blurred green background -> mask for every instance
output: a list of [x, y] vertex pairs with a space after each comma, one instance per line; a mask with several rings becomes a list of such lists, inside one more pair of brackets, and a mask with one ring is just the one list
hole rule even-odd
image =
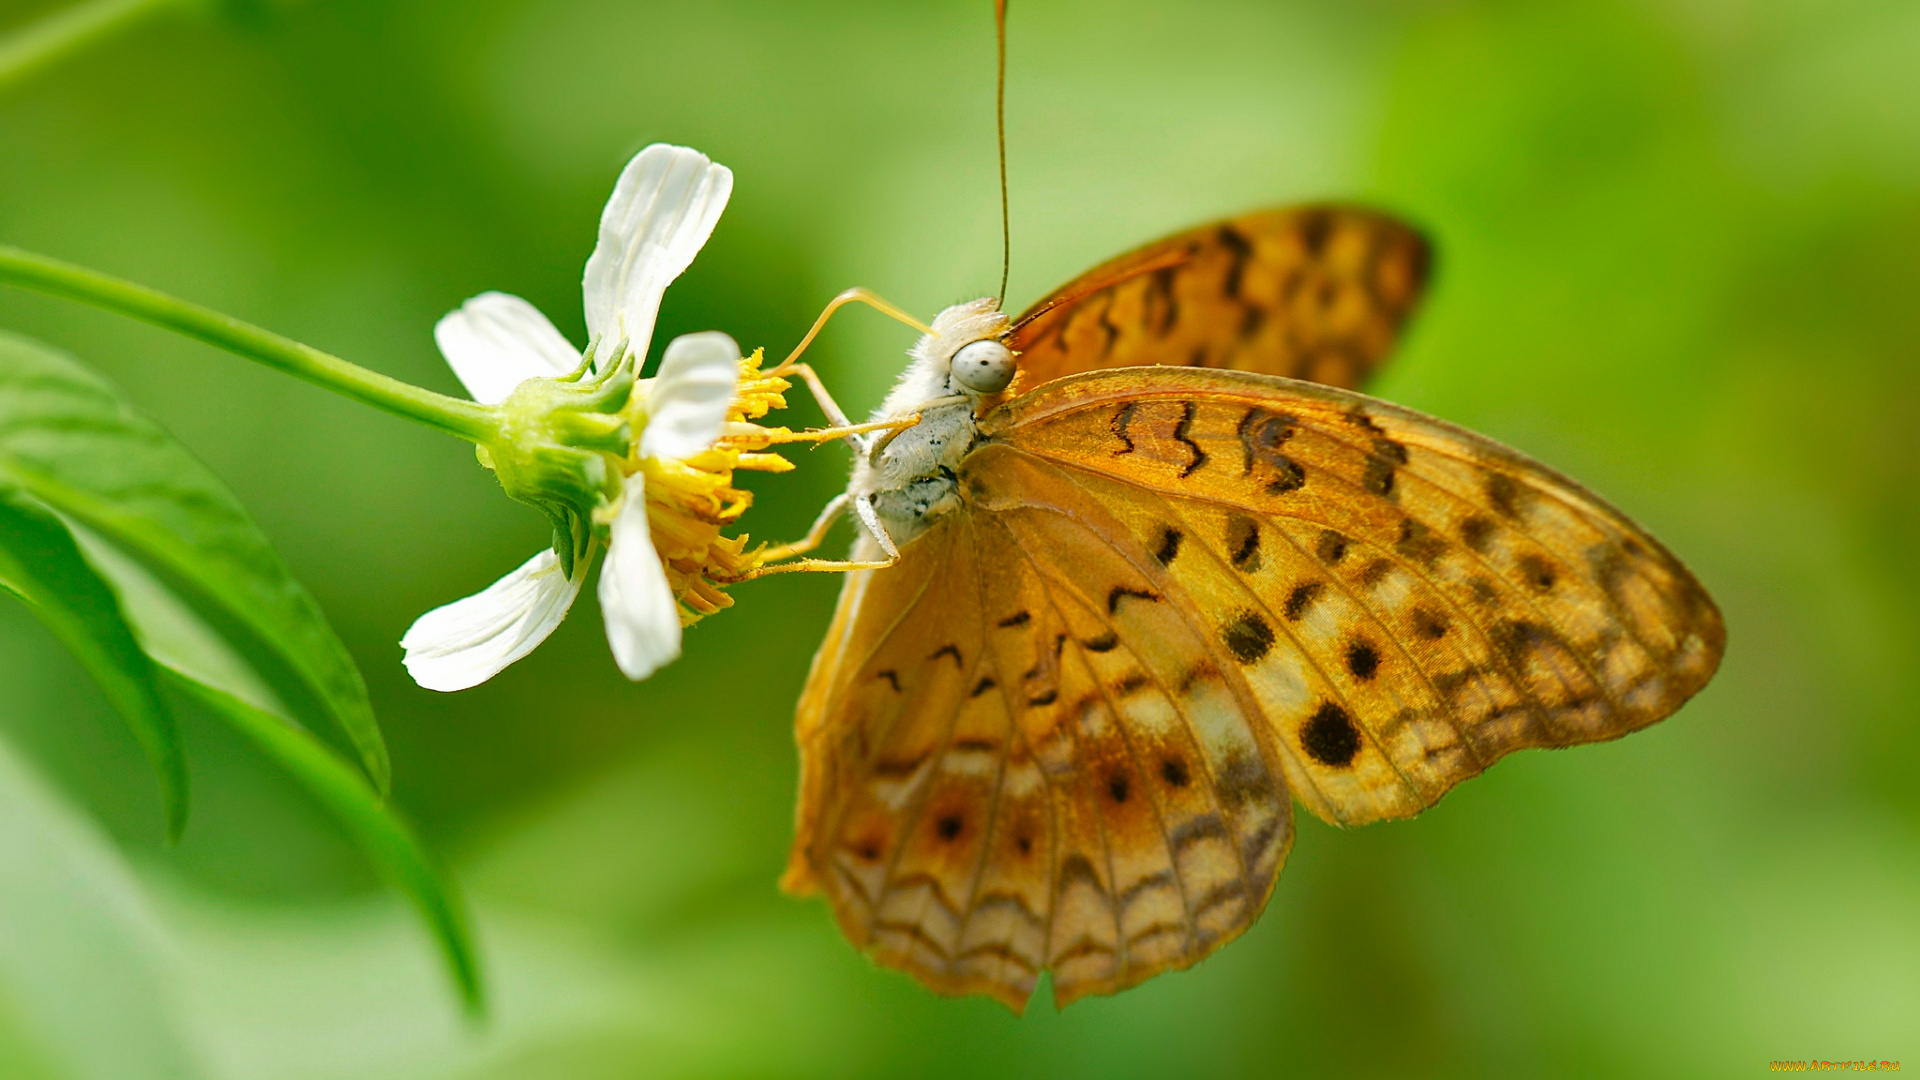
[[[453, 864], [473, 903], [497, 1008], [489, 1028], [465, 1027], [425, 934], [307, 798], [217, 724], [188, 719], [196, 803], [185, 843], [165, 851], [155, 788], [136, 744], [80, 669], [19, 605], [0, 603], [0, 934], [0, 1075], [9, 1077], [540, 1078], [964, 1075], [1752, 1075], [1775, 1059], [1893, 1059], [1920, 1068], [1920, 52], [1920, 6], [1908, 0], [1018, 0], [1012, 11], [1008, 106], [1016, 308], [1101, 258], [1172, 229], [1267, 203], [1330, 196], [1376, 201], [1429, 229], [1441, 256], [1430, 302], [1375, 392], [1506, 440], [1602, 491], [1686, 559], [1725, 608], [1731, 643], [1720, 678], [1671, 721], [1616, 744], [1513, 758], [1416, 821], [1342, 833], [1308, 818], [1266, 916], [1240, 941], [1196, 969], [1060, 1012], [936, 998], [850, 949], [821, 905], [778, 896], [795, 780], [789, 717], [838, 582], [798, 575], [737, 588], [738, 607], [690, 631], [684, 660], [638, 687], [617, 675], [590, 595], [545, 647], [480, 690], [444, 697], [411, 685], [394, 642], [419, 612], [481, 588], [545, 542], [541, 520], [506, 500], [462, 445], [157, 331], [37, 296], [0, 291], [0, 325], [57, 343], [109, 375], [233, 485], [323, 605], [364, 668], [394, 753], [396, 798]], [[483, 288], [524, 294], [580, 341], [579, 280], [601, 204], [627, 155], [655, 139], [693, 144], [737, 171], [736, 196], [711, 245], [666, 300], [659, 336], [716, 327], [781, 354], [834, 291], [861, 283], [922, 314], [993, 290], [999, 267], [987, 1], [315, 0], [246, 17], [161, 18], [0, 96], [0, 239], [146, 282], [438, 390], [458, 391], [430, 339], [435, 318]], [[812, 357], [853, 410], [877, 403], [911, 335], [873, 315], [841, 318]], [[747, 524], [762, 537], [796, 536], [844, 475], [837, 447], [768, 485]], [[6, 0], [0, 30], [58, 5]]]

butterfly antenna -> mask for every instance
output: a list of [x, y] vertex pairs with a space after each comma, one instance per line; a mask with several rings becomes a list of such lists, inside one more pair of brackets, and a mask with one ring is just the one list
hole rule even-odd
[[997, 51], [996, 110], [1003, 242], [1003, 265], [998, 294], [1001, 308], [1005, 306], [1005, 295], [1010, 269], [1010, 234], [1005, 121], [1006, 42], [1006, 16], [1007, 0], [995, 0]]

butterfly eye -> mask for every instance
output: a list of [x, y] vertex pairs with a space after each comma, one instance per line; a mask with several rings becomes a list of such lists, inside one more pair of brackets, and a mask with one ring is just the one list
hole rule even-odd
[[953, 357], [951, 364], [953, 378], [962, 388], [977, 393], [993, 393], [1004, 389], [1012, 380], [1015, 370], [1013, 354], [1006, 345], [997, 340], [987, 339], [973, 342], [959, 349]]

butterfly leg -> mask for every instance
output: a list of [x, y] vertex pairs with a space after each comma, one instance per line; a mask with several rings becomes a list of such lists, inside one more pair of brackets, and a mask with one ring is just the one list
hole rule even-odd
[[869, 500], [864, 495], [857, 499], [844, 493], [829, 502], [801, 541], [769, 549], [764, 558], [770, 560], [805, 554], [818, 548], [835, 522], [844, 515], [848, 506], [853, 504], [857, 514], [878, 539], [889, 558], [883, 561], [855, 560], [828, 560], [804, 558], [778, 563], [765, 562], [746, 576], [745, 580], [788, 572], [835, 572], [888, 568], [898, 559], [898, 551], [881, 526]]
[[863, 433], [879, 431], [894, 433], [918, 423], [920, 418], [917, 414], [856, 424], [851, 421], [826, 389], [816, 372], [808, 364], [792, 364], [782, 373], [798, 376], [806, 385], [832, 426], [789, 434], [776, 438], [774, 442], [821, 442], [845, 438], [858, 449], [866, 449], [865, 442], [856, 437]]
[[899, 551], [879, 518], [870, 495], [863, 493], [854, 497], [853, 504], [857, 516], [888, 557], [887, 566], [900, 559]]

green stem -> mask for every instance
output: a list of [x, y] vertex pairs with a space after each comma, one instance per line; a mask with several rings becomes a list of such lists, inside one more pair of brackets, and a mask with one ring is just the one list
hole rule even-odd
[[117, 34], [162, 11], [197, 6], [197, 0], [86, 0], [42, 18], [0, 39], [0, 93], [7, 90], [42, 70]]
[[476, 443], [492, 440], [497, 433], [496, 411], [486, 405], [435, 393], [370, 370], [256, 326], [135, 283], [0, 244], [0, 282], [84, 302], [184, 334], [375, 407]]

